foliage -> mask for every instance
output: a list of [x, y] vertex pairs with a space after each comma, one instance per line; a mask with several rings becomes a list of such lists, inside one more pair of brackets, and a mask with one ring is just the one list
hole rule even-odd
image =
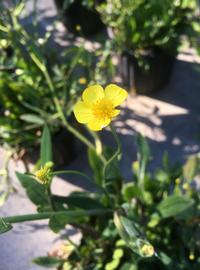
[[[14, 11], [4, 10], [1, 15], [1, 24], [5, 31], [0, 31], [1, 39], [1, 55], [0, 59], [1, 63], [0, 95], [1, 109], [0, 124], [1, 122], [0, 135], [1, 144], [6, 142], [13, 147], [34, 147], [36, 135], [40, 138], [42, 128], [45, 123], [51, 123], [51, 128], [54, 133], [60, 130], [62, 125], [58, 115], [54, 100], [54, 95], [49, 87], [49, 83], [45, 74], [46, 71], [50, 74], [54, 90], [59, 100], [62, 100], [62, 108], [68, 111], [68, 118], [70, 115], [70, 106], [72, 106], [75, 96], [74, 85], [78, 91], [81, 85], [75, 85], [73, 78], [70, 74], [72, 73], [75, 63], [64, 55], [70, 52], [65, 52], [62, 56], [62, 61], [66, 64], [62, 64], [60, 60], [56, 58], [53, 52], [49, 50], [50, 46], [47, 40], [39, 38], [34, 41], [32, 38], [19, 22], [18, 17], [15, 15], [17, 7]], [[75, 58], [77, 63], [77, 56]]]
[[[147, 141], [139, 134], [136, 141], [138, 150], [138, 160], [133, 163], [133, 177], [132, 181], [125, 183], [119, 171], [119, 155], [110, 150], [104, 145], [102, 154], [106, 157], [106, 161], [102, 160], [97, 152], [89, 150], [88, 155], [93, 173], [93, 177], [86, 176], [96, 187], [97, 191], [93, 193], [83, 192], [74, 192], [67, 196], [59, 196], [51, 193], [51, 184], [54, 175], [62, 173], [82, 173], [77, 171], [55, 171], [51, 167], [49, 184], [42, 185], [34, 175], [17, 173], [18, 178], [25, 189], [28, 197], [37, 207], [38, 214], [12, 217], [5, 217], [1, 219], [0, 232], [4, 233], [12, 229], [12, 223], [38, 219], [49, 218], [49, 228], [57, 233], [65, 229], [68, 224], [81, 231], [81, 238], [80, 243], [74, 243], [66, 237], [65, 252], [60, 256], [45, 256], [34, 259], [35, 263], [44, 267], [58, 267], [58, 269], [71, 269], [112, 270], [160, 269], [164, 270], [179, 269], [199, 269], [200, 264], [199, 257], [200, 234], [199, 219], [199, 193], [195, 183], [200, 171], [200, 160], [198, 155], [190, 157], [183, 167], [179, 164], [171, 165], [168, 156], [164, 155], [162, 168], [157, 169], [154, 173], [148, 171], [148, 165], [150, 161], [150, 151]], [[51, 148], [50, 135], [47, 127], [45, 127], [41, 144], [41, 160], [51, 161]], [[109, 175], [105, 172], [109, 164]], [[114, 139], [116, 135], [112, 127]], [[44, 151], [45, 147], [49, 151]]]
[[[111, 75], [105, 73], [105, 64], [109, 63], [110, 72], [113, 71], [109, 54], [112, 47], [110, 42], [105, 43], [106, 50], [92, 53], [87, 51], [82, 47], [69, 49], [61, 54], [62, 59], [58, 59], [49, 48], [49, 34], [42, 39], [36, 36], [34, 41], [18, 20], [19, 15], [23, 9], [23, 3], [12, 10], [3, 10], [0, 17], [1, 53], [0, 59], [1, 63], [0, 94], [1, 105], [0, 128], [0, 140], [16, 147], [32, 146], [39, 141], [37, 136], [42, 129], [39, 165], [39, 169], [30, 173], [15, 173], [31, 202], [35, 204], [37, 213], [0, 218], [0, 233], [6, 233], [14, 228], [14, 223], [44, 219], [48, 219], [50, 229], [57, 234], [66, 230], [66, 226], [70, 225], [81, 232], [80, 243], [75, 243], [66, 235], [65, 252], [61, 255], [45, 256], [34, 259], [34, 263], [47, 268], [56, 267], [60, 270], [153, 270], [191, 269], [198, 270], [200, 266], [199, 192], [197, 183], [200, 173], [200, 155], [191, 156], [183, 166], [179, 164], [171, 165], [167, 154], [164, 155], [162, 167], [152, 172], [147, 169], [151, 159], [150, 147], [144, 137], [137, 135], [136, 142], [138, 151], [136, 160], [132, 166], [132, 178], [128, 183], [124, 180], [120, 170], [121, 146], [115, 130], [110, 124], [111, 131], [118, 147], [116, 151], [102, 143], [96, 133], [90, 132], [94, 140], [90, 140], [72, 126], [69, 121], [73, 106], [83, 85], [97, 82], [104, 84]], [[133, 1], [107, 1], [100, 9], [107, 23], [113, 28], [115, 45], [134, 52], [158, 47], [174, 51], [180, 40], [180, 36], [187, 29], [193, 34], [190, 21], [194, 17], [185, 11], [195, 2], [181, 1], [164, 1], [161, 6], [158, 2], [139, 0]], [[55, 171], [52, 162], [52, 136], [63, 126], [72, 133], [88, 147], [88, 158], [92, 176], [73, 170]], [[61, 174], [75, 174], [85, 178], [97, 189], [93, 192], [73, 192], [67, 196], [59, 196], [52, 191], [52, 183], [55, 176]], [[77, 76], [77, 64], [82, 67], [78, 72], [84, 72], [82, 80], [73, 80]], [[94, 64], [94, 57], [99, 57], [100, 61]], [[149, 19], [142, 23], [143, 18]]]
[[104, 23], [112, 30], [113, 34], [114, 42], [119, 51], [132, 53], [136, 58], [149, 51], [161, 49], [173, 54], [177, 52], [177, 49], [181, 42], [181, 36], [185, 35], [190, 38], [191, 42], [200, 30], [199, 26], [198, 1], [194, 0], [190, 1], [178, 1], [166, 0], [162, 1], [150, 0], [152, 1], [140, 0], [133, 1], [131, 0], [108, 0], [99, 7], [98, 9], [102, 16]]
[[[20, 20], [20, 15], [24, 9], [23, 0], [21, 3], [12, 9], [2, 7], [2, 11], [0, 15], [0, 115], [0, 144], [6, 144], [18, 150], [24, 149], [27, 150], [32, 149], [39, 141], [44, 124], [49, 124], [53, 135], [56, 134], [62, 129], [63, 123], [59, 111], [63, 111], [67, 120], [71, 122], [70, 117], [72, 111], [72, 107], [84, 85], [93, 80], [97, 81], [108, 78], [108, 72], [104, 77], [106, 64], [110, 61], [109, 57], [104, 55], [107, 51], [106, 46], [103, 54], [101, 49], [94, 52], [87, 51], [82, 44], [64, 49], [58, 55], [58, 47], [52, 48], [52, 37], [54, 29], [45, 33], [42, 38], [33, 26], [33, 34], [25, 29]], [[78, 74], [81, 79], [76, 80]], [[95, 61], [98, 56], [99, 61]], [[58, 109], [58, 102], [60, 107]]]

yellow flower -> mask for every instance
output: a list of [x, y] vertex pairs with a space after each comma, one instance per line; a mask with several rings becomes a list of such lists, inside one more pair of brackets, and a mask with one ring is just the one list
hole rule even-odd
[[126, 98], [128, 94], [125, 90], [121, 88], [114, 84], [110, 84], [104, 89], [99, 85], [94, 85], [89, 87], [85, 89], [82, 95], [82, 101], [78, 101], [75, 105], [73, 110], [76, 118], [79, 123], [87, 124], [88, 128], [95, 131], [98, 131], [105, 127], [109, 125], [112, 119], [120, 113], [120, 110], [114, 108], [121, 104]]
[[134, 161], [132, 164], [132, 167], [135, 173], [138, 172], [139, 168], [139, 162], [138, 161]]
[[184, 183], [183, 185], [183, 189], [186, 190], [188, 190], [190, 187], [188, 183]]
[[193, 252], [192, 251], [189, 255], [189, 260], [194, 260], [195, 258], [195, 256]]
[[80, 31], [81, 30], [81, 26], [80, 25], [76, 25], [75, 29], [76, 27], [76, 31]]
[[144, 244], [141, 249], [140, 251], [142, 255], [143, 256], [148, 257], [152, 257], [154, 255], [155, 251], [154, 252], [154, 247], [151, 245]]
[[51, 178], [51, 176], [50, 175], [53, 164], [52, 162], [47, 162], [45, 165], [35, 172], [35, 176], [39, 182], [41, 182], [43, 184], [48, 184]]
[[175, 180], [175, 184], [178, 185], [181, 183], [181, 182], [180, 178], [176, 178]]
[[87, 79], [83, 77], [81, 77], [78, 82], [80, 83], [78, 84], [86, 84], [87, 83]]

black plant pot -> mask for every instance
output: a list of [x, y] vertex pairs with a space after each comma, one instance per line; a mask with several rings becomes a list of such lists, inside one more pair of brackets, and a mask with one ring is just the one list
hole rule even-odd
[[157, 91], [161, 89], [165, 86], [169, 79], [171, 74], [175, 58], [175, 56], [167, 53], [161, 50], [156, 50], [156, 51], [143, 55], [143, 61], [147, 64], [149, 68], [145, 71], [144, 67], [139, 65], [137, 58], [132, 55], [128, 53], [124, 53], [121, 58], [120, 72], [122, 76], [124, 83], [128, 85], [129, 88], [135, 90], [133, 91], [139, 94], [149, 94], [153, 92]]
[[[61, 129], [61, 130], [53, 135], [52, 140], [53, 160], [55, 168], [57, 169], [64, 166], [68, 165], [75, 159], [77, 155], [77, 151], [76, 138], [69, 132], [65, 129]], [[27, 151], [21, 158], [28, 170], [28, 164], [31, 163], [35, 164], [38, 161], [40, 153], [40, 149], [39, 145], [36, 145], [35, 148], [32, 148]]]
[[53, 139], [53, 152], [54, 162], [56, 167], [60, 167], [65, 166], [69, 164], [74, 160], [77, 155], [76, 142], [76, 138], [69, 132], [65, 129], [62, 129], [61, 131], [56, 134], [55, 135]]
[[[65, 10], [63, 6], [64, 4], [64, 0], [54, 0], [59, 12], [61, 13], [61, 16], [64, 24], [68, 30], [74, 34], [79, 35], [86, 37], [90, 37], [98, 33], [103, 30], [105, 26], [102, 21], [101, 22], [100, 16], [96, 10], [94, 9], [89, 9], [86, 7], [82, 5], [81, 0], [76, 0], [70, 5], [69, 5]], [[77, 26], [80, 26], [80, 29], [77, 29]]]

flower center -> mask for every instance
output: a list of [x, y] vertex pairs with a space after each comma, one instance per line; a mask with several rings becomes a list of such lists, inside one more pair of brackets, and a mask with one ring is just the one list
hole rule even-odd
[[102, 99], [98, 101], [94, 104], [92, 109], [93, 111], [94, 116], [100, 119], [111, 118], [112, 118], [113, 112], [113, 105], [111, 100], [103, 98], [104, 99]]

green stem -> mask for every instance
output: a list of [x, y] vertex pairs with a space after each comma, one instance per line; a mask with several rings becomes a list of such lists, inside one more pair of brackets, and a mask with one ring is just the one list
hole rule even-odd
[[110, 125], [111, 131], [115, 140], [117, 144], [117, 149], [115, 153], [113, 155], [106, 163], [103, 170], [103, 175], [104, 181], [105, 183], [105, 175], [107, 167], [109, 166], [114, 159], [118, 157], [119, 154], [121, 154], [121, 144], [119, 140], [118, 136], [115, 129], [112, 125], [111, 123]]
[[10, 30], [2, 25], [0, 25], [0, 31], [2, 31], [8, 33], [9, 31]]
[[117, 154], [120, 154], [121, 152], [121, 144], [118, 136], [115, 129], [111, 123], [110, 125], [111, 131], [113, 135], [117, 145]]
[[106, 209], [108, 210], [89, 210], [85, 211], [81, 210], [77, 211], [70, 211], [72, 210], [66, 211], [59, 211], [55, 212], [51, 211], [52, 212], [46, 212], [34, 214], [31, 214], [14, 216], [3, 217], [3, 219], [5, 222], [12, 223], [18, 223], [22, 222], [39, 220], [48, 219], [53, 215], [58, 214], [65, 214], [70, 217], [92, 216], [96, 216], [108, 214], [114, 212], [110, 209]]
[[109, 194], [108, 190], [107, 192], [106, 181], [106, 171], [108, 167], [114, 159], [118, 157], [118, 156], [121, 152], [121, 145], [118, 137], [114, 127], [110, 124], [111, 131], [117, 144], [117, 149], [115, 153], [113, 155], [106, 163], [103, 169], [103, 182], [102, 186], [104, 190], [104, 192], [106, 196], [109, 201], [109, 205], [112, 206], [111, 200]]
[[95, 142], [96, 150], [96, 152], [100, 157], [101, 155], [101, 159], [104, 165], [105, 165], [107, 161], [106, 160], [104, 156], [102, 154], [103, 148], [102, 143], [97, 133], [92, 131], [93, 130], [88, 129], [88, 131], [91, 135], [93, 138]]
[[47, 188], [47, 191], [50, 204], [53, 211], [57, 210], [56, 209], [53, 199], [51, 191], [50, 184]]

